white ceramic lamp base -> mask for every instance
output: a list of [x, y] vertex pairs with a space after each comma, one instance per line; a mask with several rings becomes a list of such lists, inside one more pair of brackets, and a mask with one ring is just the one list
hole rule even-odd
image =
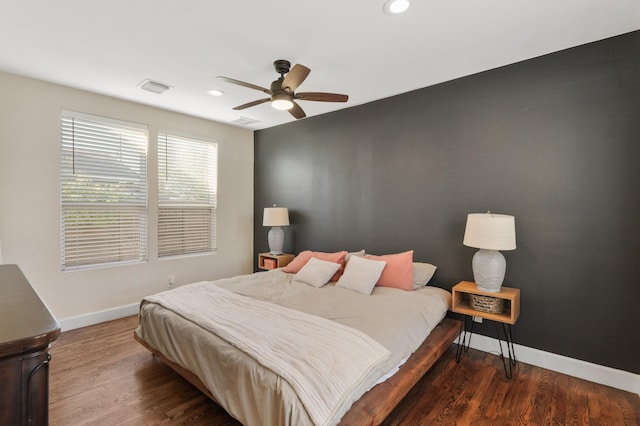
[[284, 236], [284, 232], [282, 228], [278, 226], [279, 227], [273, 227], [269, 230], [268, 235], [268, 241], [270, 250], [270, 254], [274, 255], [278, 255], [283, 254]]
[[474, 254], [472, 261], [472, 265], [474, 280], [479, 290], [496, 293], [500, 291], [505, 276], [506, 268], [506, 261], [502, 253], [496, 250], [490, 250], [480, 249]]

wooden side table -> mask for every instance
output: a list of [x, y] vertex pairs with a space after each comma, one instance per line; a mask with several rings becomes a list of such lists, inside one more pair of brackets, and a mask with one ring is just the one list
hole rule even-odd
[[295, 255], [289, 254], [273, 255], [269, 253], [260, 253], [258, 256], [258, 268], [262, 270], [269, 270], [284, 267], [286, 266], [294, 259]]
[[[502, 287], [500, 292], [494, 293], [479, 290], [474, 282], [463, 281], [452, 287], [452, 311], [464, 315], [461, 325], [461, 331], [456, 358], [459, 363], [463, 351], [468, 351], [473, 331], [473, 317], [480, 317], [494, 322], [496, 329], [496, 333], [500, 348], [500, 354], [507, 378], [512, 379], [512, 367], [516, 365], [515, 351], [512, 336], [512, 326], [518, 319], [520, 312], [520, 290], [515, 288]], [[476, 301], [488, 300], [502, 305], [502, 310], [498, 312], [485, 312], [485, 310], [492, 310], [477, 306], [472, 299], [476, 295]], [[508, 356], [508, 362], [505, 358], [502, 345], [503, 339], [506, 345]], [[501, 324], [502, 338], [498, 324]]]

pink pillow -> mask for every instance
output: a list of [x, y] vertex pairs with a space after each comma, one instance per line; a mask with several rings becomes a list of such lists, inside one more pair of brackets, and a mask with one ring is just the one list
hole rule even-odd
[[407, 290], [413, 290], [413, 250], [402, 253], [378, 256], [374, 255], [364, 255], [369, 259], [386, 261], [386, 265], [376, 285], [379, 286], [392, 287]]
[[337, 281], [343, 273], [345, 264], [345, 259], [348, 251], [343, 251], [332, 253], [317, 252], [307, 251], [303, 251], [296, 256], [287, 266], [283, 268], [283, 271], [289, 273], [296, 273], [305, 266], [311, 257], [326, 261], [337, 263], [341, 266], [339, 269], [330, 281]]

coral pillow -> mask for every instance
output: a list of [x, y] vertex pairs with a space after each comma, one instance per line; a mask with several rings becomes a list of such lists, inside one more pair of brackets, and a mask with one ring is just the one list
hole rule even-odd
[[386, 265], [376, 285], [378, 286], [391, 287], [407, 290], [413, 290], [413, 250], [402, 253], [378, 256], [365, 254], [365, 258], [375, 260], [385, 261]]
[[331, 281], [337, 281], [340, 277], [344, 269], [345, 259], [348, 251], [343, 251], [332, 253], [317, 252], [307, 251], [303, 251], [296, 256], [283, 270], [284, 272], [291, 273], [296, 273], [305, 266], [312, 257], [325, 261], [337, 263], [341, 266], [339, 269], [331, 279]]

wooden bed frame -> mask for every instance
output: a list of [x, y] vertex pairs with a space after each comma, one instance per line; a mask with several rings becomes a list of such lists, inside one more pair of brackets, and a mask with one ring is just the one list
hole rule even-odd
[[[400, 368], [398, 372], [382, 383], [376, 385], [355, 402], [338, 424], [342, 426], [372, 426], [381, 424], [409, 391], [435, 363], [456, 339], [460, 332], [460, 321], [445, 317], [432, 331], [424, 342]], [[142, 345], [180, 375], [196, 387], [213, 401], [218, 403], [202, 381], [192, 372], [169, 360], [161, 353], [138, 337], [134, 330], [134, 338]]]

